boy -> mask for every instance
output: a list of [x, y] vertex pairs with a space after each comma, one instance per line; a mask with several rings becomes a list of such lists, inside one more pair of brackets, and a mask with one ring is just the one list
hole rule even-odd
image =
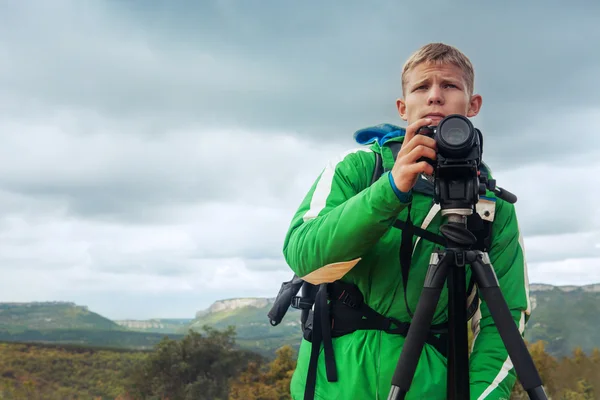
[[[403, 277], [400, 259], [406, 256], [401, 229], [392, 226], [396, 220], [406, 221], [409, 215], [413, 225], [438, 234], [442, 222], [439, 207], [425, 191], [415, 189], [431, 183], [426, 178], [434, 173], [432, 166], [419, 158], [436, 159], [436, 143], [431, 137], [415, 134], [420, 127], [437, 123], [448, 114], [460, 114], [470, 118], [478, 115], [483, 98], [474, 92], [474, 73], [470, 60], [454, 47], [439, 43], [433, 43], [422, 47], [409, 58], [402, 71], [402, 97], [396, 101], [399, 115], [408, 124], [406, 129], [386, 125], [387, 129], [372, 128], [358, 131], [355, 139], [366, 146], [349, 151], [327, 165], [307, 194], [293, 218], [284, 242], [284, 257], [296, 275], [313, 284], [337, 281], [317, 297], [315, 308], [330, 301], [330, 315], [315, 314], [311, 340], [302, 340], [296, 369], [291, 384], [292, 399], [386, 399], [405, 337], [386, 325], [386, 321], [410, 322], [421, 292], [432, 252], [438, 248], [435, 243], [415, 237], [409, 246], [410, 274]], [[492, 215], [492, 242], [488, 252], [502, 291], [522, 335], [531, 311], [525, 255], [514, 206], [497, 198]], [[511, 362], [485, 303], [479, 303], [471, 321], [474, 339], [470, 361], [471, 399], [508, 399], [516, 378]], [[424, 347], [407, 399], [446, 399], [446, 360], [443, 349], [432, 339]], [[444, 288], [432, 324], [442, 326], [447, 320], [447, 292]], [[322, 338], [324, 349], [320, 347], [312, 351], [312, 341], [320, 342], [321, 325], [344, 331], [329, 341], [327, 337]], [[385, 172], [371, 184], [375, 163], [374, 152], [381, 153]], [[352, 319], [359, 305], [361, 313], [369, 312], [369, 321], [381, 321], [381, 327], [363, 327], [364, 318]], [[396, 158], [388, 145], [402, 142]], [[353, 295], [353, 302], [344, 302], [349, 293]]]

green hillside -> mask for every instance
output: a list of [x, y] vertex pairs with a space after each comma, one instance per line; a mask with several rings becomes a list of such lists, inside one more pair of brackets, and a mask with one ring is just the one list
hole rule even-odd
[[196, 318], [185, 328], [200, 331], [202, 326], [206, 325], [220, 329], [224, 329], [228, 326], [236, 326], [236, 342], [241, 346], [258, 352], [264, 355], [273, 355], [276, 349], [286, 344], [291, 345], [296, 351], [299, 347], [301, 335], [300, 318], [300, 311], [290, 307], [283, 321], [276, 328], [270, 325], [267, 315], [272, 306], [272, 299], [259, 298], [255, 299], [230, 299], [217, 302], [207, 310], [198, 313]]
[[546, 350], [551, 354], [560, 356], [570, 354], [576, 346], [580, 346], [584, 352], [589, 353], [596, 347], [600, 347], [600, 285], [594, 285], [583, 287], [555, 287], [548, 285], [532, 285], [531, 295], [533, 310], [532, 316], [527, 326], [526, 339], [532, 342], [539, 340], [543, 340], [547, 342]]
[[[594, 347], [600, 347], [600, 285], [593, 285], [582, 287], [556, 287], [548, 285], [531, 285], [531, 297], [534, 310], [527, 327], [525, 339], [531, 342], [542, 340], [548, 342], [547, 352], [557, 357], [570, 355], [575, 347], [580, 346], [585, 352], [590, 353]], [[187, 328], [199, 331], [204, 324], [222, 329], [230, 325], [235, 326], [238, 336], [237, 342], [242, 346], [266, 354], [271, 353], [284, 344], [288, 344], [297, 349], [301, 340], [300, 311], [290, 308], [280, 325], [274, 327], [269, 324], [267, 314], [272, 306], [272, 300], [264, 299], [231, 299], [217, 302], [207, 310], [198, 313], [197, 317]], [[242, 306], [236, 307], [236, 302], [240, 302]]]
[[[68, 343], [96, 347], [139, 349], [150, 349], [166, 335], [173, 339], [181, 338], [191, 329], [199, 332], [205, 324], [220, 330], [235, 325], [237, 343], [240, 347], [257, 352], [268, 357], [272, 356], [277, 348], [287, 344], [297, 350], [301, 341], [300, 312], [290, 307], [282, 323], [274, 327], [270, 325], [267, 315], [273, 304], [273, 299], [259, 298], [217, 300], [210, 308], [199, 312], [194, 319], [164, 319], [112, 321], [82, 306], [61, 302], [37, 303], [0, 303], [0, 341], [15, 342]], [[547, 352], [556, 357], [568, 355], [578, 346], [588, 354], [596, 347], [600, 348], [600, 320], [597, 316], [600, 312], [600, 284], [581, 287], [557, 287], [533, 284], [531, 288], [533, 315], [528, 324], [525, 338], [531, 343], [541, 340], [547, 341]]]
[[68, 344], [76, 344], [82, 346], [117, 349], [128, 349], [143, 350], [150, 349], [158, 343], [166, 336], [172, 339], [180, 339], [185, 335], [173, 334], [165, 334], [149, 332], [139, 332], [119, 330], [77, 329], [45, 329], [43, 330], [28, 330], [16, 332], [0, 331], [0, 342], [43, 343]]
[[115, 322], [89, 310], [84, 306], [79, 306], [73, 303], [67, 302], [35, 302], [31, 303], [0, 303], [0, 331], [17, 332], [29, 330], [70, 329], [82, 329], [115, 330], [122, 329]]
[[[0, 342], [52, 343], [75, 344], [84, 346], [129, 349], [150, 349], [158, 343], [164, 337], [166, 333], [154, 332], [140, 332], [128, 329], [111, 320], [91, 311], [87, 307], [68, 302], [36, 302], [32, 303], [0, 303]], [[184, 336], [170, 333], [169, 337], [176, 339]]]

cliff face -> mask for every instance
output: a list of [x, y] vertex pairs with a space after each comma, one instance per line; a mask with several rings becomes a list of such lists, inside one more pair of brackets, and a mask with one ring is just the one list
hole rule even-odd
[[269, 306], [273, 303], [274, 299], [266, 298], [237, 298], [235, 299], [229, 299], [217, 301], [212, 304], [207, 310], [200, 311], [196, 313], [196, 319], [207, 314], [231, 311], [245, 307], [264, 308]]
[[[227, 299], [214, 302], [209, 308], [196, 313], [196, 319], [210, 314], [232, 311], [246, 307], [252, 307], [257, 309], [270, 307], [273, 303], [275, 299], [273, 298], [236, 298], [232, 299]], [[530, 292], [532, 295], [532, 302], [536, 303], [534, 293], [537, 292], [545, 292], [555, 290], [559, 290], [562, 292], [570, 292], [578, 290], [581, 290], [585, 292], [600, 292], [600, 283], [595, 284], [580, 286], [573, 286], [569, 285], [563, 286], [557, 286], [546, 284], [530, 284]]]
[[546, 342], [546, 349], [550, 354], [562, 356], [570, 354], [575, 347], [580, 346], [587, 354], [600, 343], [600, 323], [597, 317], [600, 300], [600, 284], [596, 283], [583, 286], [566, 285], [562, 286], [557, 286], [542, 284], [530, 284], [530, 295], [533, 311], [526, 328], [526, 339], [531, 343], [540, 340]]
[[569, 292], [577, 290], [581, 290], [585, 292], [600, 292], [600, 284], [593, 284], [581, 286], [565, 285], [567, 286], [556, 286], [545, 284], [530, 284], [530, 292], [534, 292], [549, 291], [556, 289], [565, 292]]
[[159, 321], [151, 320], [142, 321], [136, 320], [117, 320], [116, 323], [122, 326], [132, 329], [149, 329], [156, 328], [160, 329], [165, 328], [167, 326]]

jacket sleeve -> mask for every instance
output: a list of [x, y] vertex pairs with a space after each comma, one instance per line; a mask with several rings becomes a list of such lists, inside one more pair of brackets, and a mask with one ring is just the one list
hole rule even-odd
[[[489, 254], [491, 263], [496, 273], [501, 291], [508, 305], [515, 323], [523, 338], [525, 326], [531, 312], [528, 275], [522, 236], [519, 227], [514, 205], [497, 199], [495, 219], [492, 228], [493, 241]], [[487, 399], [492, 400], [509, 399], [511, 391], [516, 382], [516, 374], [507, 351], [485, 302], [481, 302], [480, 307], [473, 319], [474, 335], [473, 350], [470, 361], [471, 399]]]
[[369, 186], [375, 164], [372, 149], [361, 148], [342, 155], [328, 164], [316, 180], [301, 203], [292, 220], [284, 242], [283, 252], [286, 261], [297, 276], [302, 277], [321, 268], [336, 263], [356, 260], [378, 240], [390, 227], [399, 213], [407, 205], [399, 200], [390, 184], [388, 173], [384, 173], [376, 182]]

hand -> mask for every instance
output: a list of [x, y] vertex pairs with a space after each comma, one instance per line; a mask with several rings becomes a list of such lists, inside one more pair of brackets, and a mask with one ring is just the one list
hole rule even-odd
[[391, 172], [393, 178], [397, 188], [403, 192], [407, 192], [411, 190], [415, 184], [420, 173], [433, 175], [434, 171], [433, 167], [425, 161], [417, 162], [421, 157], [425, 157], [435, 161], [437, 154], [436, 143], [434, 139], [421, 134], [416, 135], [417, 130], [432, 123], [431, 119], [426, 118], [415, 121], [407, 127], [405, 137], [401, 148], [398, 154]]

